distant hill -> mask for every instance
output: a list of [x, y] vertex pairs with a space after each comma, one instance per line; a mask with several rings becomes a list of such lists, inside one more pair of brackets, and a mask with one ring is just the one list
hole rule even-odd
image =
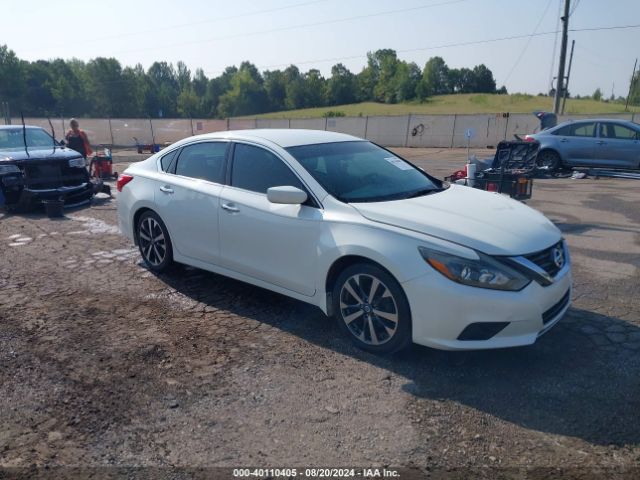
[[[551, 111], [553, 107], [553, 98], [549, 97], [520, 94], [505, 95], [489, 94], [457, 94], [431, 97], [428, 101], [422, 103], [412, 102], [397, 104], [389, 104], [370, 102], [335, 106], [283, 111], [247, 116], [242, 118], [306, 118], [323, 117], [325, 113], [330, 111], [343, 113], [347, 116], [400, 115], [413, 114], [465, 114], [509, 112], [514, 113], [530, 113], [537, 110]], [[593, 114], [624, 113], [624, 105], [616, 103], [610, 103], [588, 99], [567, 99], [565, 114]], [[638, 107], [632, 107], [634, 111], [639, 111]]]

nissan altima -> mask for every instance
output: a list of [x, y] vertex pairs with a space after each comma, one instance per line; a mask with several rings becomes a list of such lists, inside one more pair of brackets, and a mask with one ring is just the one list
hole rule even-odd
[[132, 165], [118, 178], [118, 219], [121, 232], [137, 245], [148, 268], [157, 273], [165, 270], [174, 262], [194, 266], [278, 292], [319, 307], [326, 314], [335, 317], [342, 331], [360, 348], [379, 353], [393, 352], [413, 343], [449, 350], [481, 349], [529, 345], [554, 326], [569, 308], [572, 285], [569, 252], [559, 230], [539, 212], [502, 195], [440, 181], [391, 152], [368, 141], [340, 133], [313, 130], [275, 129], [220, 132], [187, 138], [141, 162]]

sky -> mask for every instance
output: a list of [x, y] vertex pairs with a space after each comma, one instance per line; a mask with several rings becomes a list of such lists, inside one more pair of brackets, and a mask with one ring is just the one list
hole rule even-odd
[[[303, 72], [315, 67], [328, 77], [333, 64], [341, 62], [356, 74], [366, 63], [366, 52], [383, 48], [394, 48], [402, 60], [415, 62], [422, 68], [430, 57], [440, 55], [451, 68], [472, 67], [482, 62], [492, 70], [498, 86], [505, 85], [509, 91], [535, 94], [549, 91], [552, 77], [556, 76], [560, 42], [558, 17], [564, 0], [249, 0], [220, 1], [216, 0], [89, 0], [66, 3], [37, 0], [24, 1], [0, 0], [4, 19], [0, 33], [0, 44], [6, 44], [22, 59], [31, 60], [72, 57], [87, 60], [100, 56], [117, 58], [125, 67], [140, 63], [147, 69], [154, 61], [185, 62], [192, 72], [201, 67], [209, 77], [220, 75], [225, 67], [249, 60], [261, 70], [280, 69], [295, 63]], [[589, 95], [600, 87], [605, 95], [626, 96], [635, 59], [640, 56], [640, 28], [569, 32], [569, 42], [576, 40], [569, 90], [572, 94]], [[571, 0], [573, 11], [569, 21], [570, 30], [640, 24], [640, 0]]]

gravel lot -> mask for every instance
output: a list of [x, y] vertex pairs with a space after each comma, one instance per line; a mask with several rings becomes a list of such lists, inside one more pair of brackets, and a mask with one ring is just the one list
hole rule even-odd
[[[631, 478], [640, 477], [640, 183], [633, 180], [598, 179], [536, 179], [531, 206], [542, 211], [561, 228], [571, 247], [575, 280], [573, 307], [560, 324], [531, 347], [474, 353], [447, 353], [416, 346], [393, 357], [377, 357], [355, 349], [341, 336], [336, 325], [312, 307], [277, 294], [196, 269], [180, 267], [168, 275], [154, 276], [141, 266], [138, 252], [116, 229], [115, 199], [98, 198], [90, 208], [73, 209], [57, 221], [40, 214], [0, 216], [0, 467], [59, 466], [176, 466], [181, 467], [392, 466], [463, 475], [467, 467], [497, 466], [506, 477], [517, 476], [517, 468], [561, 468], [543, 471], [578, 477], [600, 474]], [[402, 154], [435, 175], [443, 177], [464, 163], [465, 150], [397, 149]], [[494, 468], [479, 473], [493, 479]]]

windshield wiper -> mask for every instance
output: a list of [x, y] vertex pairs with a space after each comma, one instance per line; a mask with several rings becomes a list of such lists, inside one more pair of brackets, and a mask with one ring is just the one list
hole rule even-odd
[[439, 192], [445, 190], [442, 188], [433, 187], [435, 188], [431, 188], [421, 189], [416, 191], [410, 192], [402, 197], [402, 199], [416, 198], [417, 197], [428, 195], [430, 194]]

